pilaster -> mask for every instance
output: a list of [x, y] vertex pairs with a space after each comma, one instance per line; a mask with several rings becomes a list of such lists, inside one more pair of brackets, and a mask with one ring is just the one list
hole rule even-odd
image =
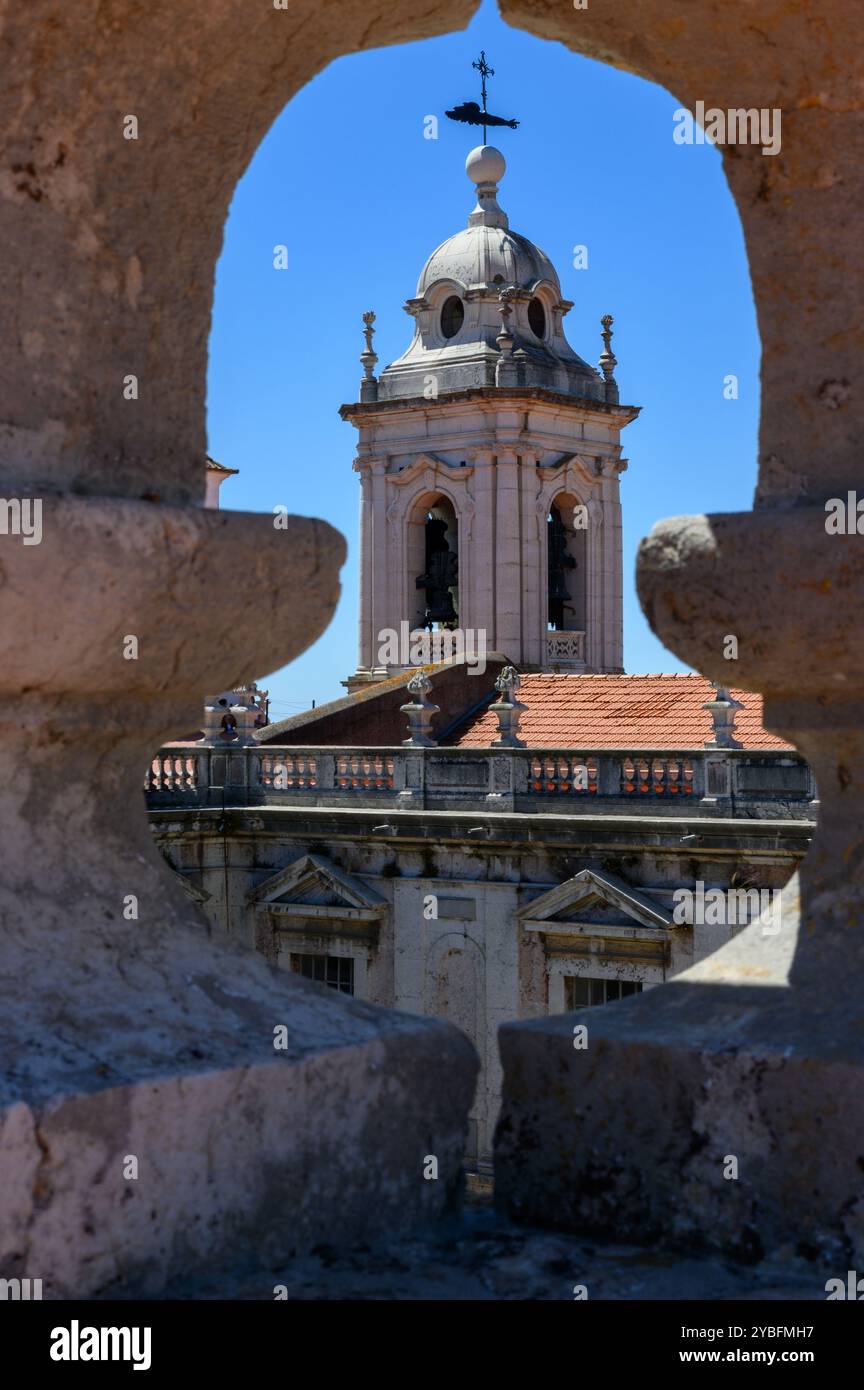
[[486, 631], [487, 650], [498, 650], [495, 607], [496, 593], [496, 547], [495, 502], [496, 473], [493, 450], [482, 449], [471, 452], [475, 470], [473, 480], [475, 507], [472, 537], [473, 562], [472, 569], [472, 587], [467, 596], [464, 626]]
[[521, 564], [521, 649], [513, 659], [541, 666], [545, 662], [546, 603], [545, 546], [541, 542], [540, 520], [536, 507], [538, 453], [528, 451], [521, 453], [519, 474], [521, 523], [520, 530]]
[[369, 629], [372, 650], [371, 663], [373, 670], [378, 666], [378, 652], [379, 634], [383, 629], [393, 625], [390, 621], [390, 600], [392, 588], [389, 578], [389, 555], [386, 489], [386, 460], [378, 458], [370, 460], [372, 521], [371, 563], [367, 572], [371, 572], [372, 582]]
[[519, 459], [514, 449], [505, 448], [498, 451], [496, 463], [496, 634], [495, 647], [516, 661], [522, 660], [521, 623], [522, 602], [521, 593], [521, 536]]

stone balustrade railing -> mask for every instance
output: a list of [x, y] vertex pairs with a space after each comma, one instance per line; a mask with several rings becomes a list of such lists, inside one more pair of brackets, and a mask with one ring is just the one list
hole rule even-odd
[[585, 631], [549, 631], [546, 635], [546, 664], [553, 667], [577, 666], [581, 668], [585, 660]]
[[758, 753], [743, 750], [603, 751], [397, 747], [364, 749], [186, 745], [161, 750], [153, 760], [144, 782], [149, 807], [290, 804], [402, 806], [407, 809], [472, 809], [549, 812], [615, 803], [624, 814], [629, 805], [651, 803], [654, 814], [707, 814], [806, 818], [814, 815], [815, 783], [808, 765], [794, 754]]

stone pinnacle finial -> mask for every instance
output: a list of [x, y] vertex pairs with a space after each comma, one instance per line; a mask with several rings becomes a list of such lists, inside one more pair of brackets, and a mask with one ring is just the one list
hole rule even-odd
[[501, 694], [514, 695], [521, 683], [521, 679], [515, 667], [508, 665], [502, 669], [495, 682], [495, 687]]
[[434, 747], [435, 741], [431, 735], [431, 725], [434, 715], [440, 712], [440, 707], [429, 700], [428, 696], [432, 688], [432, 682], [423, 670], [414, 673], [407, 683], [407, 689], [412, 698], [409, 702], [400, 707], [400, 712], [405, 713], [409, 720], [408, 737], [402, 741], [405, 747]]
[[375, 321], [375, 312], [368, 311], [363, 314], [364, 332], [366, 347], [360, 358], [364, 368], [364, 376], [360, 388], [360, 401], [377, 400], [378, 396], [378, 384], [377, 379], [374, 375], [374, 368], [378, 360], [377, 354], [374, 352], [372, 342], [375, 330], [373, 326]]
[[604, 343], [604, 350], [599, 359], [599, 365], [605, 380], [605, 393], [607, 402], [618, 404], [619, 398], [618, 388], [614, 375], [617, 360], [611, 348], [613, 316], [605, 313], [600, 320], [603, 330], [601, 335]]
[[711, 713], [713, 724], [713, 738], [705, 742], [705, 748], [739, 748], [743, 746], [735, 737], [735, 712], [744, 707], [741, 702], [734, 700], [728, 687], [711, 681], [716, 696], [702, 707]]
[[492, 741], [491, 747], [526, 747], [524, 741], [519, 738], [519, 723], [526, 706], [518, 700], [517, 693], [520, 683], [520, 675], [513, 666], [507, 666], [500, 673], [495, 682], [495, 688], [499, 693], [499, 699], [489, 707], [498, 719], [498, 737]]

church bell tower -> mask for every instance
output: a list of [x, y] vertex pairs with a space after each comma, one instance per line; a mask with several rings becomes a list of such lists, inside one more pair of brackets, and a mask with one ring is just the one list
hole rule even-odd
[[483, 633], [486, 651], [500, 653], [521, 670], [602, 673], [622, 672], [622, 581], [620, 476], [628, 464], [621, 455], [620, 432], [639, 412], [619, 403], [609, 315], [602, 320], [603, 350], [598, 371], [572, 351], [562, 323], [573, 304], [563, 298], [558, 274], [547, 256], [528, 238], [512, 231], [497, 198], [506, 163], [499, 149], [483, 144], [468, 154], [465, 169], [478, 197], [465, 227], [431, 254], [405, 307], [414, 322], [413, 340], [404, 354], [375, 377], [374, 314], [364, 314], [366, 341], [359, 401], [342, 407], [340, 414], [357, 428], [359, 438], [354, 466], [361, 483], [359, 656], [357, 672], [346, 683], [352, 689], [399, 673], [412, 663], [403, 647], [396, 654], [392, 634]]

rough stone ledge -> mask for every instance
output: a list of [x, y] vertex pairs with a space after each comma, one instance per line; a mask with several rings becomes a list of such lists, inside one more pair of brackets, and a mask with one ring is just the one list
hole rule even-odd
[[[504, 1072], [502, 1109], [496, 1136], [495, 1164], [497, 1201], [512, 1218], [592, 1236], [696, 1250], [712, 1249], [745, 1261], [819, 1250], [839, 1273], [864, 1261], [864, 1010], [852, 997], [827, 1001], [780, 984], [706, 984], [685, 975], [644, 995], [593, 1010], [503, 1027], [499, 1035]], [[587, 1048], [574, 1048], [574, 1026], [587, 1026]], [[723, 1177], [728, 1156], [738, 1159], [738, 1179]]]
[[[213, 992], [204, 976], [167, 987], [164, 1008], [147, 999], [147, 1029], [112, 1042], [98, 1008], [86, 1056], [77, 1048], [66, 1090], [57, 1088], [61, 1035], [42, 1042], [44, 1076], [23, 1078], [7, 1067], [0, 1103], [0, 1277], [41, 1278], [45, 1297], [156, 1296], [170, 1281], [241, 1261], [282, 1262], [325, 1241], [338, 1246], [427, 1226], [459, 1206], [467, 1119], [478, 1067], [469, 1041], [449, 1024], [387, 1011], [336, 995], [229, 948], [220, 964], [225, 988]], [[122, 1014], [130, 1005], [119, 978], [111, 1008]], [[423, 1179], [424, 1156], [438, 1158], [438, 1181]], [[275, 1051], [273, 1028], [287, 1025], [287, 1050]], [[138, 1159], [138, 1180], [123, 1176], [129, 1155]], [[171, 1038], [178, 1055], [173, 1066], [164, 1045]], [[202, 956], [216, 951], [215, 943], [200, 942]], [[148, 1029], [155, 1045], [146, 1051]]]
[[[827, 534], [825, 505], [780, 510], [673, 517], [657, 522], [637, 554], [637, 588], [642, 607], [653, 629], [669, 649], [715, 681], [730, 681], [733, 666], [735, 684], [771, 697], [784, 696], [824, 698], [829, 692], [844, 699], [859, 694], [864, 680], [864, 645], [850, 642], [864, 598], [864, 550], [857, 535]], [[734, 632], [739, 643], [737, 660], [732, 664], [723, 657], [725, 634]]]
[[170, 1290], [171, 1298], [200, 1300], [213, 1299], [272, 1300], [277, 1297], [298, 1301], [342, 1300], [395, 1301], [574, 1301], [576, 1285], [584, 1286], [588, 1301], [718, 1300], [779, 1301], [825, 1300], [825, 1281], [835, 1273], [821, 1260], [792, 1259], [745, 1266], [718, 1256], [684, 1257], [660, 1250], [615, 1243], [607, 1244], [519, 1225], [470, 1197], [462, 1219], [441, 1225], [434, 1232], [381, 1241], [342, 1252], [325, 1245], [283, 1267], [221, 1270], [202, 1280], [182, 1281]]
[[[180, 724], [166, 729], [168, 738], [183, 730], [183, 696], [194, 720], [199, 718], [202, 693], [295, 657], [323, 631], [339, 598], [338, 572], [346, 552], [343, 537], [324, 521], [285, 515], [276, 529], [273, 516], [167, 505], [115, 497], [85, 498], [62, 494], [41, 495], [41, 544], [29, 545], [15, 537], [2, 550], [3, 623], [0, 627], [0, 687], [20, 697], [21, 690], [55, 699], [65, 714], [69, 695], [134, 698], [153, 701], [168, 694], [180, 703]], [[136, 660], [123, 659], [123, 634], [134, 634], [141, 648]], [[225, 585], [226, 566], [244, 575], [244, 585]], [[254, 622], [250, 621], [249, 593], [261, 594]]]

